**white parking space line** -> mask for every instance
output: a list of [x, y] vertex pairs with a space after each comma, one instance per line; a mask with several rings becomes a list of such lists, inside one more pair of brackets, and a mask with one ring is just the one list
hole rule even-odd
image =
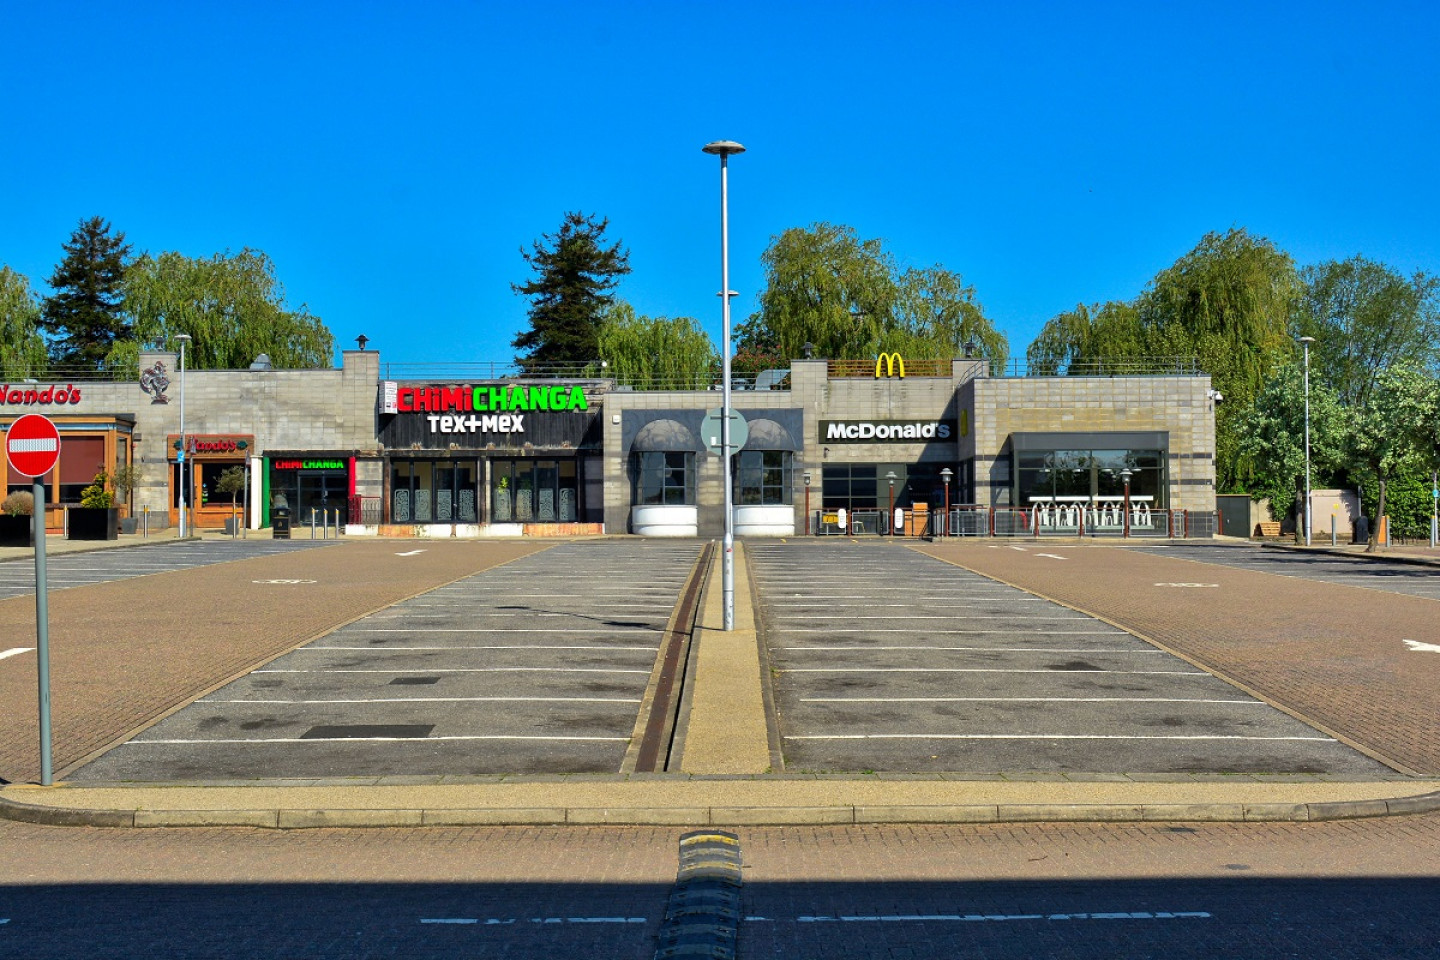
[[417, 697], [350, 699], [310, 699], [294, 700], [272, 699], [209, 699], [194, 701], [198, 704], [259, 704], [270, 705], [293, 704], [301, 705], [444, 702], [475, 702], [498, 703], [518, 702], [579, 703], [602, 703], [635, 704], [643, 702], [640, 698], [562, 697], [531, 697], [510, 696], [506, 697]]
[[990, 668], [934, 668], [878, 667], [853, 668], [847, 667], [821, 667], [817, 668], [783, 668], [781, 673], [978, 673], [1071, 675], [1076, 674], [1141, 675], [1211, 676], [1200, 671], [1140, 671], [1097, 669], [1083, 669], [1077, 670]]
[[579, 651], [600, 651], [637, 652], [654, 653], [655, 646], [565, 645], [484, 645], [384, 647], [368, 646], [309, 646], [296, 649], [291, 653], [309, 653], [333, 651], [362, 651], [382, 653], [406, 653], [422, 651], [499, 650], [523, 650], [546, 651], [566, 650]]
[[612, 634], [619, 630], [643, 633], [664, 633], [663, 628], [623, 626], [618, 627], [570, 628], [559, 629], [553, 628], [536, 628], [502, 629], [481, 627], [467, 628], [372, 628], [352, 627], [346, 632], [353, 633], [394, 633], [413, 634], [436, 633], [450, 634], [461, 633], [506, 633], [577, 634]]
[[[791, 634], [872, 634], [885, 633], [914, 634], [915, 630], [877, 628], [791, 628], [787, 632]], [[1113, 628], [1096, 630], [1045, 630], [1040, 636], [1080, 635], [1091, 636], [1107, 636], [1128, 635], [1123, 631]], [[1022, 633], [1022, 631], [1000, 629], [994, 630], [976, 629], [978, 630], [932, 630], [931, 633], [939, 635], [984, 635], [997, 634], [1013, 636]]]
[[796, 735], [784, 736], [788, 740], [1046, 740], [1069, 740], [1216, 741], [1294, 741], [1340, 743], [1332, 738], [1320, 736], [1262, 736], [1201, 734], [1195, 735], [1128, 735], [1106, 734], [962, 734], [919, 733], [915, 734], [852, 734]]
[[896, 703], [915, 702], [932, 703], [955, 702], [1015, 702], [1060, 703], [1192, 703], [1238, 705], [1268, 707], [1260, 700], [1235, 700], [1188, 698], [1137, 697], [1131, 698], [1117, 697], [1113, 698], [1099, 697], [905, 697], [883, 698], [861, 697], [836, 697], [832, 698], [801, 698], [801, 702], [822, 703]]
[[444, 735], [420, 737], [356, 737], [334, 738], [269, 738], [247, 739], [174, 739], [132, 740], [120, 746], [132, 746], [200, 744], [281, 744], [288, 743], [321, 744], [376, 742], [419, 743], [432, 743], [440, 741], [605, 742], [628, 742], [631, 738], [627, 736], [537, 736], [515, 735]]
[[1024, 647], [985, 647], [963, 646], [920, 645], [852, 646], [793, 646], [772, 648], [777, 651], [794, 652], [836, 652], [879, 653], [891, 651], [910, 650], [973, 652], [1059, 653], [1064, 654], [1098, 654], [1162, 656], [1171, 656], [1163, 651], [1152, 649], [1103, 649]]
[[0, 660], [6, 659], [27, 652], [31, 652], [36, 648], [12, 648], [4, 651], [0, 651]]
[[[843, 617], [846, 621], [893, 620], [909, 621], [916, 620], [984, 620], [1027, 621], [1095, 622], [1093, 618], [1082, 616], [973, 615], [954, 615], [936, 616], [899, 614], [891, 616], [880, 616], [864, 615]], [[834, 614], [828, 615], [793, 614], [780, 613], [776, 619], [793, 620], [832, 620], [836, 618]]]
[[261, 669], [252, 672], [256, 674], [265, 673], [301, 674], [352, 673], [409, 674], [480, 673], [530, 672], [543, 673], [612, 673], [649, 675], [651, 670], [608, 668], [562, 668], [540, 667], [488, 667], [486, 668], [406, 668], [384, 669]]
[[473, 918], [420, 918], [419, 923], [425, 924], [478, 925], [512, 925], [518, 923], [547, 924], [644, 924], [649, 922], [648, 918], [640, 917], [534, 917], [532, 918]]

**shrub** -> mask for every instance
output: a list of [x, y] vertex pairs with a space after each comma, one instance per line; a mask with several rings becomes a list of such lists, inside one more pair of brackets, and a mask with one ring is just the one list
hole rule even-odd
[[109, 508], [114, 506], [114, 496], [108, 488], [109, 476], [102, 470], [95, 475], [91, 485], [81, 489], [81, 506], [87, 508]]
[[9, 516], [29, 516], [33, 514], [34, 504], [33, 494], [28, 491], [16, 491], [9, 494], [0, 504], [0, 513]]

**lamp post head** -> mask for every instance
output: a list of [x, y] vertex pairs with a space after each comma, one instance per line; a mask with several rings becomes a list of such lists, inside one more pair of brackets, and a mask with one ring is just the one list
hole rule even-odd
[[944, 467], [941, 472], [944, 482], [948, 484], [954, 475], [954, 472], [948, 467]]
[[365, 351], [367, 343], [369, 342], [369, 338], [362, 334], [356, 338], [357, 345], [360, 351]]
[[702, 149], [704, 153], [721, 156], [723, 159], [729, 155], [743, 153], [747, 149], [742, 145], [734, 141], [722, 140], [706, 144]]
[[1129, 484], [1130, 480], [1133, 475], [1131, 470], [1127, 468], [1121, 470], [1121, 477], [1125, 484]]
[[188, 334], [184, 333], [178, 333], [173, 336], [173, 339], [181, 343], [182, 345], [192, 341], [192, 337]]

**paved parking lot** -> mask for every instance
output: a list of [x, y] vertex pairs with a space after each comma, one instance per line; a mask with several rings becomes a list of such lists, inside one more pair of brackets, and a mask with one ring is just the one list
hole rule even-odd
[[[336, 545], [340, 541], [255, 539], [159, 541], [154, 545], [47, 555], [46, 562], [47, 583], [50, 590], [89, 585], [252, 558]], [[0, 562], [0, 599], [34, 594], [35, 568], [32, 553], [27, 550], [24, 557]]]
[[442, 587], [340, 628], [199, 700], [76, 772], [72, 780], [193, 780], [514, 773], [620, 772], [668, 620], [702, 548], [697, 541], [626, 541], [569, 542]]
[[768, 645], [786, 771], [1225, 773], [1316, 773], [1359, 777], [1389, 775], [1389, 768], [1186, 662], [1099, 620], [897, 545], [882, 542], [752, 543], [747, 545], [762, 631]]
[[1386, 561], [1382, 559], [1353, 558], [1321, 553], [1306, 554], [1291, 550], [1267, 549], [1252, 545], [1197, 542], [1176, 542], [1167, 544], [1133, 548], [1164, 556], [1282, 576], [1301, 578], [1440, 600], [1440, 567]]

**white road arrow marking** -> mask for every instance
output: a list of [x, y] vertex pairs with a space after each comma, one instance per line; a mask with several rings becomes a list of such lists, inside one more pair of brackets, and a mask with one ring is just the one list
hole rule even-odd
[[27, 652], [32, 652], [35, 648], [13, 648], [4, 651], [0, 651], [0, 660], [1, 660]]
[[1197, 588], [1218, 587], [1218, 584], [1212, 583], [1184, 582], [1160, 582], [1153, 584], [1157, 587]]
[[1068, 558], [1061, 556], [1053, 554], [1045, 553], [1037, 553], [1036, 556], [1051, 558], [1061, 560], [1067, 560]]
[[1404, 639], [1404, 643], [1408, 645], [1409, 649], [1413, 652], [1427, 652], [1440, 653], [1440, 645], [1420, 642], [1408, 639]]
[[426, 551], [422, 549], [418, 549], [407, 552], [398, 553], [395, 555], [403, 557], [414, 556]]

